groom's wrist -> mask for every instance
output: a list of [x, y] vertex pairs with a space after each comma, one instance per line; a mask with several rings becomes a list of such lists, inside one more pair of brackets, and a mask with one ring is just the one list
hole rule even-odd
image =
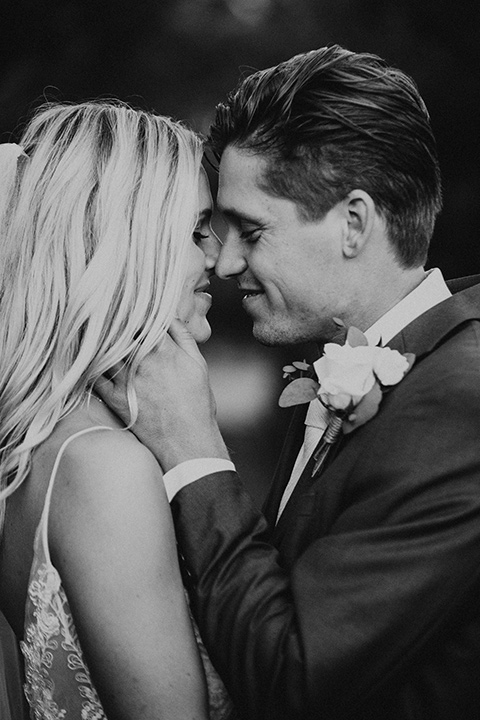
[[206, 429], [202, 432], [188, 432], [184, 429], [181, 434], [178, 427], [170, 438], [164, 434], [156, 438], [157, 448], [151, 448], [165, 473], [182, 463], [200, 458], [209, 458], [229, 461], [230, 459], [228, 451], [218, 428]]
[[184, 461], [164, 474], [163, 479], [169, 503], [176, 494], [184, 487], [207, 475], [223, 471], [235, 471], [235, 465], [229, 460], [218, 458], [198, 458], [190, 460]]

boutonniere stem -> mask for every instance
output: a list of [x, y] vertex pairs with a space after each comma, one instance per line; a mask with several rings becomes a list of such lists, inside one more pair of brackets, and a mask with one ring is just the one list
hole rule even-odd
[[325, 431], [318, 445], [313, 454], [314, 464], [312, 471], [312, 478], [314, 478], [320, 471], [332, 445], [335, 443], [340, 436], [342, 429], [342, 425], [344, 420], [343, 416], [337, 414], [333, 414]]

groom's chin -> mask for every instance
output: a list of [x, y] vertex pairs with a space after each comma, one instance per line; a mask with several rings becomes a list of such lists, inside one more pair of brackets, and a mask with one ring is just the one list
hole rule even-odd
[[271, 347], [287, 345], [291, 345], [292, 341], [289, 339], [289, 335], [285, 330], [263, 323], [254, 322], [252, 332], [254, 339], [263, 345]]

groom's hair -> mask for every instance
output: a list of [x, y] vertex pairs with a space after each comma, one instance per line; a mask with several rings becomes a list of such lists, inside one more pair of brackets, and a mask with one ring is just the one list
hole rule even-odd
[[370, 194], [387, 225], [389, 239], [401, 264], [405, 267], [424, 265], [436, 217], [441, 208], [441, 180], [435, 142], [427, 109], [413, 80], [400, 70], [390, 67], [376, 55], [350, 52], [337, 44], [298, 55], [276, 66], [248, 76], [217, 106], [215, 120], [210, 129], [210, 144], [218, 159], [228, 145], [263, 156], [267, 161], [261, 188], [272, 195], [292, 200], [296, 203], [302, 218], [308, 221], [322, 219], [329, 210], [353, 189], [362, 189]]

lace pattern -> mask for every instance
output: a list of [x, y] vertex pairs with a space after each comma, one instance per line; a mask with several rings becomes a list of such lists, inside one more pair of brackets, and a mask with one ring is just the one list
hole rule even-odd
[[85, 663], [66, 597], [57, 570], [46, 562], [34, 563], [28, 592], [27, 611], [24, 639], [20, 645], [25, 661], [25, 692], [34, 720], [68, 720], [75, 717], [84, 720], [107, 720]]

